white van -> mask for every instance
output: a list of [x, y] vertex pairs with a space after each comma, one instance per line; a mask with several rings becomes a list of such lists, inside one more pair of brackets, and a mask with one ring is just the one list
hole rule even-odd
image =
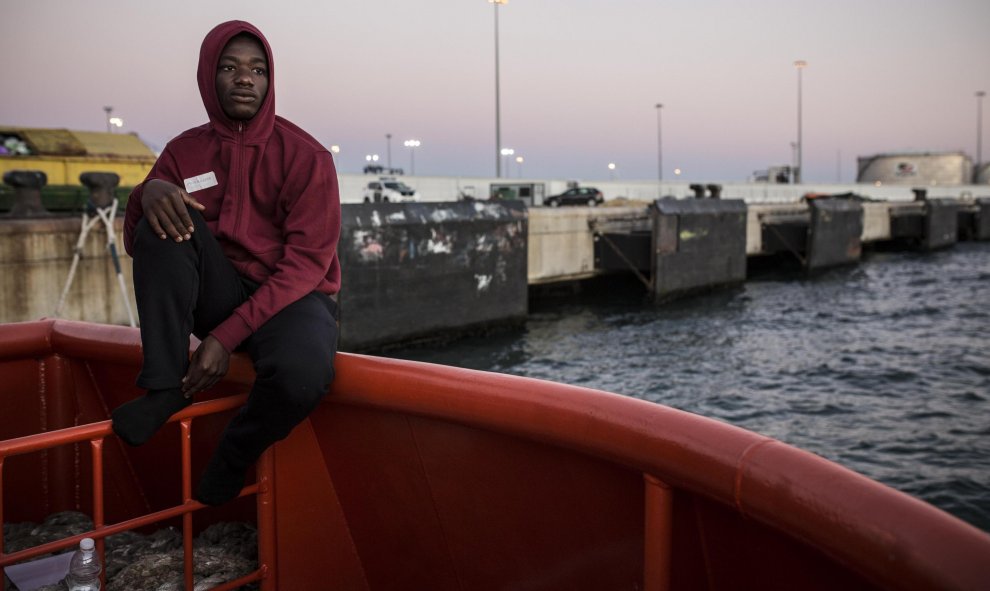
[[363, 200], [365, 203], [394, 202], [419, 202], [419, 196], [415, 189], [392, 177], [381, 177], [377, 180], [369, 182], [363, 192]]

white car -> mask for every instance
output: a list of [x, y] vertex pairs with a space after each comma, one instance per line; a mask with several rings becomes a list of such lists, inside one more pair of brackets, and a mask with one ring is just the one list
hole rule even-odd
[[404, 184], [403, 182], [392, 177], [382, 177], [377, 180], [369, 182], [363, 192], [363, 199], [365, 203], [376, 202], [419, 202], [419, 196], [416, 190]]

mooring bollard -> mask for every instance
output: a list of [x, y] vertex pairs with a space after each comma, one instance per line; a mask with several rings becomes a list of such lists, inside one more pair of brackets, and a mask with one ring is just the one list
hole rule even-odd
[[708, 184], [707, 188], [709, 192], [709, 197], [712, 199], [721, 199], [722, 186], [719, 184]]
[[705, 198], [705, 189], [704, 185], [700, 184], [690, 184], [689, 187], [694, 193], [694, 197], [697, 199], [701, 199]]
[[102, 208], [111, 205], [115, 197], [114, 190], [119, 184], [121, 178], [116, 173], [108, 172], [86, 172], [81, 174], [79, 178], [81, 183], [89, 189], [90, 193], [90, 204], [98, 208]]
[[36, 170], [11, 170], [4, 174], [3, 183], [15, 188], [14, 204], [6, 217], [17, 218], [45, 217], [53, 215], [45, 209], [41, 201], [41, 188], [47, 184], [47, 176], [44, 172]]

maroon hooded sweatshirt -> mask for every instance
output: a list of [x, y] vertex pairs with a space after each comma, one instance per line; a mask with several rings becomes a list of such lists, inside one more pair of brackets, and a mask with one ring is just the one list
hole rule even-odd
[[[258, 29], [244, 21], [231, 21], [218, 25], [204, 39], [199, 58], [198, 83], [210, 123], [188, 130], [169, 142], [143, 183], [131, 192], [125, 215], [124, 240], [126, 251], [132, 255], [135, 226], [143, 215], [141, 200], [144, 183], [157, 178], [184, 188], [185, 181], [214, 173], [216, 184], [189, 193], [205, 207], [202, 217], [239, 274], [260, 284], [256, 292], [210, 333], [230, 352], [280, 310], [314, 290], [328, 294], [339, 292], [340, 270], [336, 247], [340, 232], [340, 209], [337, 177], [331, 155], [321, 144], [291, 122], [275, 115], [274, 64], [270, 45]], [[220, 54], [228, 42], [237, 34], [250, 33], [260, 40], [267, 54], [269, 87], [260, 110], [248, 121], [231, 120], [223, 111], [216, 91], [216, 73]]]

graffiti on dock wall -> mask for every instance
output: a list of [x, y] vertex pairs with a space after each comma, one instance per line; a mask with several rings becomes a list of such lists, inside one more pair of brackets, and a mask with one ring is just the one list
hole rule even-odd
[[396, 327], [417, 336], [440, 330], [488, 323], [524, 316], [527, 308], [527, 211], [521, 203], [505, 202], [496, 203], [460, 202], [456, 203], [407, 203], [345, 204], [339, 254], [343, 275], [340, 301], [342, 313], [342, 341], [359, 346], [386, 334], [395, 342]]
[[465, 218], [463, 214], [447, 208], [439, 208], [411, 224], [405, 212], [383, 212], [375, 210], [364, 216], [356, 216], [355, 226], [350, 233], [350, 252], [357, 256], [347, 257], [347, 253], [341, 252], [342, 258], [351, 258], [349, 262], [364, 265], [399, 265], [415, 263], [418, 257], [434, 255], [447, 258], [449, 263], [462, 267], [470, 266], [484, 256], [511, 254], [525, 248], [526, 239], [523, 219], [500, 220], [492, 211], [492, 206], [475, 209], [484, 216], [479, 219], [474, 217]]

